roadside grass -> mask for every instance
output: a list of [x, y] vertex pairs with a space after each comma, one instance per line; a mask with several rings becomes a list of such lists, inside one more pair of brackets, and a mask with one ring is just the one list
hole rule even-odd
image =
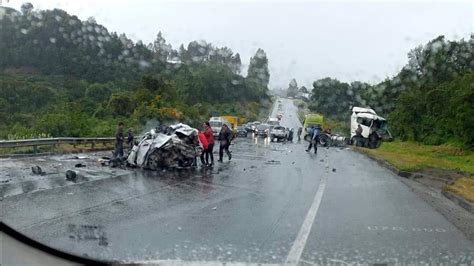
[[463, 177], [458, 179], [453, 183], [455, 184], [447, 185], [444, 189], [447, 191], [449, 191], [459, 195], [472, 202], [474, 202], [474, 179], [472, 178]]
[[358, 148], [360, 150], [377, 158], [385, 160], [400, 170], [405, 171], [415, 171], [427, 168], [437, 168], [449, 170], [461, 171], [467, 173], [474, 173], [474, 152], [467, 150], [448, 144], [436, 146], [426, 145], [414, 142], [409, 142], [393, 141], [393, 142], [384, 142], [379, 149], [374, 149]]

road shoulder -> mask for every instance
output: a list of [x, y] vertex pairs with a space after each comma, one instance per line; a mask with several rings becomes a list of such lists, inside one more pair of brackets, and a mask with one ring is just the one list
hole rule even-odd
[[442, 187], [436, 177], [430, 176], [426, 174], [414, 173], [406, 171], [401, 171], [386, 161], [367, 153], [360, 149], [355, 148], [353, 150], [366, 156], [375, 161], [380, 165], [388, 169], [394, 173], [402, 183], [403, 183], [445, 217], [449, 221], [459, 229], [469, 240], [474, 241], [474, 215], [470, 210], [474, 210], [473, 206], [474, 204], [453, 193], [442, 189]]

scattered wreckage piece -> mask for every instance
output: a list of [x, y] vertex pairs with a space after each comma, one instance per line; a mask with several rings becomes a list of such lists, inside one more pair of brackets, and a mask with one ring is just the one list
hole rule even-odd
[[45, 175], [46, 173], [44, 172], [40, 166], [35, 165], [34, 167], [33, 165], [31, 169], [33, 174], [38, 175]]
[[155, 170], [172, 167], [191, 167], [195, 162], [196, 157], [202, 153], [203, 149], [198, 139], [198, 130], [185, 124], [180, 123], [164, 128], [154, 129], [146, 133], [138, 143], [134, 145], [129, 154], [127, 160], [128, 165], [146, 169]]

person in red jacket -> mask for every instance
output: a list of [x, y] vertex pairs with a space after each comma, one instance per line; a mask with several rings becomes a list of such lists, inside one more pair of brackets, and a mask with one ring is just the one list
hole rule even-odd
[[[205, 151], [205, 161], [207, 166], [212, 167], [214, 163], [213, 153], [214, 141], [214, 137], [212, 129], [209, 122], [205, 122], [204, 125], [204, 134], [206, 138], [207, 142], [207, 148]], [[209, 156], [211, 160], [211, 163], [209, 163]]]
[[208, 148], [208, 143], [207, 139], [205, 135], [202, 131], [199, 131], [198, 134], [199, 142], [200, 142], [203, 149], [203, 150], [200, 156], [200, 159], [203, 166], [207, 166], [207, 163], [205, 163], [204, 157]]

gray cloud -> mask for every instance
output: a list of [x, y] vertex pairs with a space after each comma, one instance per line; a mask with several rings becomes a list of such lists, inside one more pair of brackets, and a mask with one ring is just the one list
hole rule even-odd
[[[72, 1], [59, 1], [33, 0], [34, 7], [43, 9], [57, 7], [77, 15], [82, 19], [92, 16], [111, 31], [123, 32], [136, 41], [152, 42], [157, 32], [161, 30], [168, 41], [176, 48], [182, 43], [203, 39], [218, 46], [227, 46], [240, 53], [246, 68], [250, 58], [260, 46], [268, 53], [271, 74], [270, 87], [286, 87], [291, 78], [296, 78], [300, 85], [311, 86], [311, 81], [328, 76], [347, 81], [360, 80], [376, 82], [394, 74], [407, 62], [406, 54], [411, 49], [440, 35], [444, 35], [450, 39], [467, 38], [473, 31], [473, 11], [471, 2], [333, 2], [256, 2], [233, 2], [219, 3], [191, 1], [184, 2], [140, 0], [136, 1], [96, 1], [92, 0]], [[7, 5], [18, 8], [23, 1], [12, 0]]]

